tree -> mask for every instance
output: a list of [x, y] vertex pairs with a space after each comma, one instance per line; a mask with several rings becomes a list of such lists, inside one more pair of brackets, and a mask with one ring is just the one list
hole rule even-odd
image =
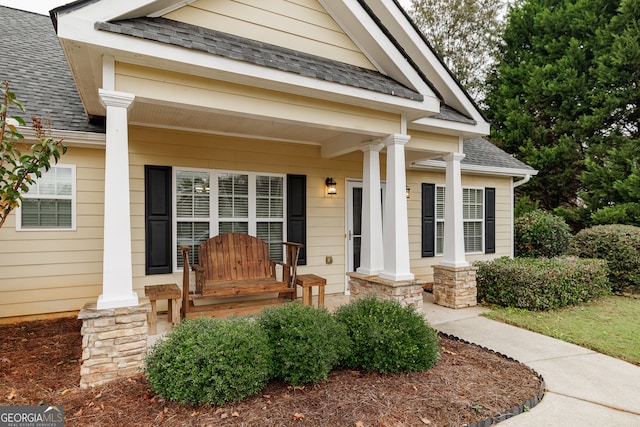
[[487, 114], [493, 123], [491, 138], [501, 147], [540, 171], [536, 178], [520, 188], [533, 200], [539, 201], [542, 208], [549, 210], [560, 207], [575, 208], [582, 204], [578, 193], [584, 189], [580, 178], [585, 167], [585, 152], [603, 126], [592, 118], [594, 98], [600, 90], [598, 78], [594, 70], [598, 55], [599, 31], [605, 29], [616, 12], [618, 0], [522, 0], [510, 10], [496, 71], [490, 82], [486, 102], [490, 107]]
[[501, 18], [504, 6], [503, 0], [412, 0], [410, 14], [436, 52], [470, 94], [478, 103], [482, 103], [485, 95], [487, 77], [495, 63], [495, 58], [500, 42], [503, 23]]
[[[25, 121], [18, 115], [8, 117], [8, 112], [12, 106], [24, 112], [24, 108], [9, 87], [9, 83], [5, 81], [1, 86], [3, 101], [0, 107], [0, 228], [4, 224], [8, 216], [21, 202], [24, 194], [29, 191], [30, 185], [34, 184], [36, 179], [42, 177], [42, 170], [48, 171], [51, 166], [51, 159], [57, 162], [66, 149], [61, 140], [57, 141], [47, 135], [41, 122], [37, 117], [32, 116], [37, 142], [29, 147], [25, 144], [23, 135], [19, 133], [15, 123], [25, 127]], [[21, 148], [27, 152], [22, 153]]]
[[638, 107], [640, 100], [640, 0], [622, 0], [617, 13], [606, 28], [599, 32], [598, 58], [595, 69], [598, 85], [602, 90], [595, 94], [593, 101], [594, 112], [589, 119], [599, 125], [600, 129], [587, 151], [586, 168], [582, 176], [586, 189], [582, 195], [592, 213], [591, 218], [597, 224], [621, 223], [640, 226], [640, 111]]

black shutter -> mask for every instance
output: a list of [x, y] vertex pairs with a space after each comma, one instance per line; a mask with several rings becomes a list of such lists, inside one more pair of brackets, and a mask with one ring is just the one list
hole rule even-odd
[[495, 231], [496, 224], [495, 217], [495, 188], [485, 188], [485, 253], [492, 254], [496, 252]]
[[307, 262], [306, 257], [306, 175], [287, 175], [287, 240], [291, 242], [298, 243], [305, 245], [300, 252], [299, 256], [298, 265], [306, 265]]
[[422, 257], [435, 257], [435, 184], [422, 183]]
[[145, 253], [146, 257], [145, 270], [147, 275], [172, 273], [172, 218], [171, 201], [172, 171], [171, 167], [145, 165]]

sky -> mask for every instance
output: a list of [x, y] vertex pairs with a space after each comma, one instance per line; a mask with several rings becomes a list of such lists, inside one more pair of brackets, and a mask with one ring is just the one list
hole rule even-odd
[[[38, 13], [44, 15], [48, 15], [49, 10], [62, 5], [72, 2], [72, 0], [0, 0], [0, 5], [2, 5]], [[407, 10], [411, 4], [411, 0], [399, 0], [401, 5]]]

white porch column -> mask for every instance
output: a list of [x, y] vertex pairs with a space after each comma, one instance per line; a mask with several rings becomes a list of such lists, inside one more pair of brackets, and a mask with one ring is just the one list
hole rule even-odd
[[382, 278], [395, 281], [413, 280], [414, 276], [410, 270], [410, 265], [408, 235], [408, 219], [406, 195], [406, 175], [404, 146], [410, 139], [409, 135], [393, 134], [388, 136], [382, 141], [387, 149], [386, 176], [387, 180], [383, 237], [384, 249], [384, 269], [380, 276]]
[[461, 161], [466, 156], [462, 153], [450, 153], [444, 156], [446, 163], [446, 180], [445, 203], [445, 227], [444, 234], [445, 238], [443, 252], [443, 258], [440, 265], [452, 267], [465, 267], [469, 265], [465, 258], [464, 241], [463, 208], [463, 195], [461, 179]]
[[360, 267], [357, 270], [358, 273], [369, 275], [377, 275], [382, 272], [384, 267], [382, 223], [382, 212], [380, 196], [381, 192], [380, 174], [379, 153], [385, 145], [381, 143], [370, 143], [362, 146], [363, 156], [363, 199], [361, 240], [362, 238]]
[[133, 290], [132, 275], [129, 167], [128, 142], [128, 124], [127, 111], [134, 99], [134, 94], [99, 89], [100, 100], [106, 108], [106, 151], [105, 156], [104, 229], [103, 280], [103, 292], [99, 297], [97, 303], [97, 310], [138, 305], [138, 296]]

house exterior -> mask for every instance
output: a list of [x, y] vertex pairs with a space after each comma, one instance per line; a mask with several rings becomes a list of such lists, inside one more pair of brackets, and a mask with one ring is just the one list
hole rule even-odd
[[[209, 236], [232, 231], [253, 234], [268, 242], [273, 257], [282, 257], [282, 241], [304, 242], [299, 273], [314, 273], [327, 278], [327, 293], [349, 293], [354, 279], [376, 278], [389, 283], [434, 281], [434, 266], [467, 272], [472, 261], [512, 255], [514, 187], [537, 172], [481, 138], [490, 132], [486, 119], [394, 0], [241, 0], [79, 0], [51, 11], [51, 18], [3, 7], [0, 19], [12, 26], [1, 49], [14, 52], [12, 60], [0, 63], [0, 79], [8, 79], [28, 111], [51, 119], [52, 137], [62, 137], [70, 149], [0, 230], [0, 318], [79, 310], [92, 301], [100, 309], [137, 306], [146, 284], [181, 283], [180, 244], [194, 246]], [[326, 192], [329, 181], [336, 182], [336, 195]], [[34, 134], [25, 129], [27, 140]]]

